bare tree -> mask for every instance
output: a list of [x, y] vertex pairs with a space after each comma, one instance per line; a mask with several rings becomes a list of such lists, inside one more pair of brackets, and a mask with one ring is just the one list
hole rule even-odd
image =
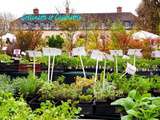
[[160, 18], [160, 0], [142, 0], [141, 4], [139, 6], [136, 11], [137, 11], [138, 16], [138, 20], [137, 22], [139, 28], [140, 26], [140, 29], [146, 30], [150, 32], [152, 32], [158, 34], [160, 31], [159, 32]]
[[13, 20], [14, 20], [15, 17], [13, 17], [15, 16], [10, 13], [0, 13], [0, 35], [4, 34], [4, 33], [8, 32], [10, 27], [8, 26], [10, 26], [10, 22]]

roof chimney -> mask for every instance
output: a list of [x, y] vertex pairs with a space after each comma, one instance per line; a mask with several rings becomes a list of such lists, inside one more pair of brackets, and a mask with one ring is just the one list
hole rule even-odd
[[66, 9], [66, 14], [69, 14], [70, 11], [68, 7]]
[[38, 15], [39, 14], [39, 10], [40, 9], [37, 8], [33, 9], [33, 13], [34, 15]]
[[68, 0], [66, 0], [65, 8], [67, 10], [65, 11], [67, 15], [68, 13], [69, 15], [70, 11], [69, 5], [70, 5]]
[[122, 7], [118, 6], [117, 9], [117, 13], [121, 13], [122, 11]]

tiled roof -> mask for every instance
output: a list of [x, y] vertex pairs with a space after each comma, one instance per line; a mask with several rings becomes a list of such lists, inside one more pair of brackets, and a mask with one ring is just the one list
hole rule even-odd
[[[80, 13], [68, 15], [71, 16], [80, 16], [80, 19], [89, 19], [104, 20], [109, 19], [113, 21], [117, 19], [119, 19], [123, 21], [129, 21], [127, 20], [131, 21], [135, 21], [136, 16], [129, 12], [124, 12], [118, 13], [114, 12], [116, 13]], [[44, 19], [44, 20], [41, 21], [48, 20], [52, 20], [50, 19], [45, 19], [46, 18], [44, 17], [56, 16], [58, 15], [63, 16], [67, 16], [66, 14], [41, 14], [37, 15], [31, 14], [27, 14], [19, 18], [20, 19], [23, 21], [23, 17], [24, 18], [28, 16], [30, 17], [31, 16], [35, 17], [38, 16], [42, 16]], [[33, 20], [34, 22], [34, 19]]]

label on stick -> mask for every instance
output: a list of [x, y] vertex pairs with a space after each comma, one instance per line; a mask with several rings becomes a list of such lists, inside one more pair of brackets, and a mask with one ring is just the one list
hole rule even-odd
[[93, 50], [91, 56], [92, 59], [94, 59], [102, 61], [104, 58], [105, 60], [105, 53], [102, 52], [98, 50]]
[[87, 54], [84, 47], [76, 47], [78, 48], [73, 48], [72, 52], [72, 56], [86, 56]]
[[136, 67], [128, 63], [127, 64], [126, 73], [131, 74], [129, 75], [134, 75], [136, 72]]
[[110, 54], [113, 56], [123, 56], [123, 51], [121, 50], [110, 50]]

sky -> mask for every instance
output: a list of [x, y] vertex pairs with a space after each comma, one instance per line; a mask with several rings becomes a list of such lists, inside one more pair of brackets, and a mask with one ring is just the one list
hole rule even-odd
[[[0, 13], [4, 13], [4, 12], [13, 14], [16, 17], [20, 17], [25, 14], [32, 14], [33, 8], [38, 8], [40, 13], [57, 13], [57, 11], [62, 12], [66, 11], [65, 10], [65, 0], [0, 0]], [[131, 12], [136, 15], [135, 9], [136, 9], [141, 1], [142, 0], [69, 0], [70, 4], [70, 8], [72, 9], [74, 13], [103, 13], [112, 12], [116, 12], [116, 7], [119, 6], [123, 7], [123, 12]]]

